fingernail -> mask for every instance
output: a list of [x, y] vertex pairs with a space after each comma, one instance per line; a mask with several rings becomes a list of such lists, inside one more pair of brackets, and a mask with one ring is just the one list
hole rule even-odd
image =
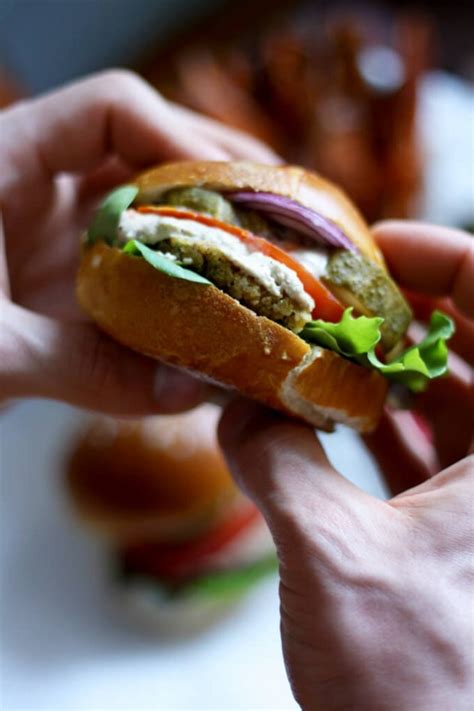
[[206, 387], [204, 383], [201, 382], [189, 375], [175, 368], [164, 365], [160, 365], [157, 369], [154, 382], [154, 395], [159, 407], [160, 411], [169, 413], [176, 412], [193, 407], [200, 403], [204, 396]]

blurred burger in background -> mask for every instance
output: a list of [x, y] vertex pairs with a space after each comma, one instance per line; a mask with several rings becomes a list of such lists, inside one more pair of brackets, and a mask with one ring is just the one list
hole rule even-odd
[[112, 552], [114, 578], [128, 607], [146, 623], [159, 631], [178, 633], [195, 631], [216, 619], [233, 606], [258, 581], [276, 569], [276, 559], [272, 540], [260, 514], [253, 504], [240, 493], [233, 483], [216, 440], [216, 427], [220, 409], [212, 405], [204, 405], [191, 412], [179, 415], [155, 417], [137, 421], [119, 421], [108, 418], [93, 419], [74, 445], [68, 459], [66, 476], [67, 490], [75, 511], [82, 520], [102, 537]]

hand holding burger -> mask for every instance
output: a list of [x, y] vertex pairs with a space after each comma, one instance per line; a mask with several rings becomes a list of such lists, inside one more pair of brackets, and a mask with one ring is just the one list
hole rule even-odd
[[331, 465], [311, 429], [243, 400], [230, 406], [221, 422], [220, 437], [231, 471], [265, 516], [277, 546], [280, 563], [281, 630], [285, 660], [293, 692], [301, 707], [310, 711], [357, 709], [396, 711], [403, 709], [471, 709], [474, 690], [473, 646], [474, 620], [472, 613], [474, 524], [473, 501], [474, 390], [472, 368], [474, 360], [474, 302], [472, 292], [474, 273], [474, 247], [471, 236], [455, 230], [410, 223], [384, 223], [374, 234], [400, 284], [420, 295], [415, 311], [422, 320], [437, 306], [449, 310], [457, 324], [449, 376], [435, 380], [426, 391], [415, 397], [415, 405], [432, 430], [428, 440], [411, 413], [384, 411], [378, 430], [365, 439], [395, 497], [385, 502], [371, 497], [343, 477]]
[[162, 160], [213, 158], [219, 160], [256, 157], [267, 162], [276, 160], [272, 152], [251, 138], [164, 100], [138, 76], [124, 70], [113, 70], [80, 81], [41, 97], [16, 104], [0, 113], [0, 308], [1, 328], [0, 351], [0, 401], [23, 397], [47, 397], [114, 414], [147, 414], [176, 411], [197, 405], [208, 392], [202, 383], [119, 346], [86, 321], [77, 304], [73, 290], [78, 260], [78, 233], [85, 228], [100, 197], [114, 185], [129, 179], [136, 171]]

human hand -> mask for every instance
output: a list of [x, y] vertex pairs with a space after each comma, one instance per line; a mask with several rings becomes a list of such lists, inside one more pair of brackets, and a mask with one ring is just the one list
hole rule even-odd
[[115, 414], [143, 414], [175, 411], [196, 405], [206, 395], [206, 385], [119, 346], [102, 334], [79, 312], [74, 295], [74, 280], [79, 254], [79, 237], [101, 195], [116, 184], [127, 180], [135, 171], [163, 160], [179, 158], [221, 160], [244, 158], [275, 163], [276, 156], [256, 140], [166, 101], [135, 74], [116, 69], [82, 81], [40, 98], [18, 104], [0, 114], [0, 299], [2, 339], [0, 345], [0, 399], [34, 396], [53, 398]]
[[[277, 547], [280, 564], [281, 631], [286, 668], [295, 697], [304, 710], [364, 709], [376, 711], [471, 708], [474, 689], [473, 657], [474, 629], [472, 601], [474, 529], [473, 506], [473, 456], [467, 456], [472, 436], [473, 411], [472, 372], [465, 361], [453, 354], [451, 375], [430, 385], [431, 392], [420, 397], [420, 406], [433, 427], [434, 439], [430, 444], [416, 427], [387, 413], [378, 432], [368, 440], [393, 487], [408, 489], [386, 502], [376, 499], [357, 488], [333, 469], [311, 429], [243, 400], [231, 405], [221, 420], [220, 437], [231, 470], [266, 517]], [[405, 223], [387, 223], [376, 228], [375, 235], [399, 284], [435, 296], [451, 297], [450, 308], [460, 328], [453, 346], [465, 355], [472, 352], [474, 308], [472, 286], [474, 278], [473, 241], [458, 231]], [[437, 474], [440, 462], [452, 465]]]
[[[407, 222], [386, 222], [377, 227], [374, 232], [392, 273], [397, 281], [409, 290], [409, 297], [419, 322], [428, 321], [432, 311], [438, 308], [449, 314], [456, 321], [456, 331], [450, 342], [449, 377], [434, 379], [426, 391], [414, 399], [414, 410], [423, 416], [431, 430], [429, 438], [423, 437], [412, 412], [385, 410], [376, 432], [364, 439], [382, 469], [392, 493], [396, 494], [433, 476], [436, 472], [453, 464], [466, 455], [473, 437], [474, 412], [472, 366], [474, 362], [474, 293], [472, 283], [474, 276], [474, 240], [469, 236], [455, 230]], [[422, 337], [419, 324], [414, 324], [412, 330], [416, 341]]]

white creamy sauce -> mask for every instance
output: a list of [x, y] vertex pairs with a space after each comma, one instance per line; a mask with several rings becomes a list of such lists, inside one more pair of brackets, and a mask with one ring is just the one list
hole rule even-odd
[[162, 216], [157, 214], [147, 214], [130, 209], [123, 212], [120, 219], [118, 231], [119, 242], [124, 243], [133, 239], [152, 245], [172, 237], [178, 237], [194, 245], [212, 246], [237, 267], [260, 283], [271, 293], [278, 297], [288, 296], [302, 308], [312, 311], [315, 305], [313, 299], [305, 292], [302, 284], [296, 273], [285, 265], [251, 248], [232, 234], [218, 228], [208, 226], [192, 220]]
[[328, 260], [328, 251], [323, 248], [319, 248], [315, 247], [310, 250], [304, 249], [296, 249], [291, 251], [290, 255], [301, 264], [315, 277], [319, 278], [324, 274]]

